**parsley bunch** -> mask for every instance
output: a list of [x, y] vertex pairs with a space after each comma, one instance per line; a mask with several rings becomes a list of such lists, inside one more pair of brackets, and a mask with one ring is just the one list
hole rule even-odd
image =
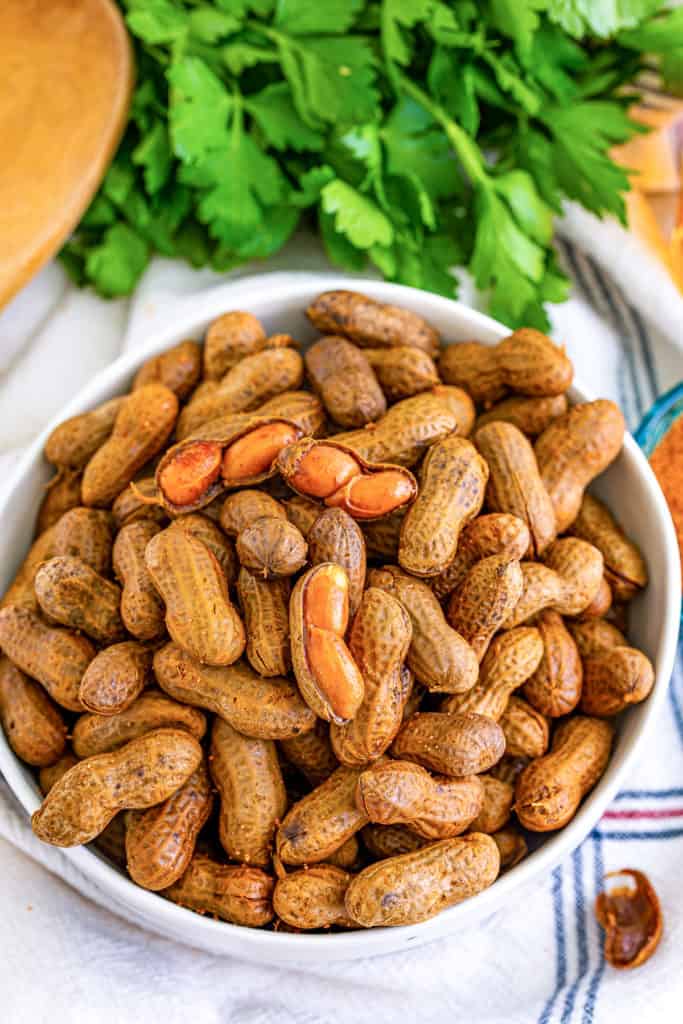
[[136, 47], [137, 83], [126, 133], [100, 190], [61, 257], [73, 276], [108, 297], [131, 292], [154, 252], [223, 270], [276, 253], [304, 219], [315, 224], [331, 261], [356, 272], [371, 262], [389, 279], [452, 296], [458, 287], [450, 268], [466, 266], [488, 299], [491, 314], [509, 324], [547, 325], [543, 303], [563, 300], [568, 288], [552, 249], [553, 220], [565, 196], [623, 220], [627, 174], [610, 159], [609, 149], [639, 130], [627, 116], [623, 85], [635, 79], [646, 52], [680, 82], [683, 51], [683, 9], [668, 11], [659, 0], [479, 0], [121, 0]]

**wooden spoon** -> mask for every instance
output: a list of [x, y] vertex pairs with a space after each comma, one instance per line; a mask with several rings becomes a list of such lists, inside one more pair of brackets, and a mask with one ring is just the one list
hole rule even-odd
[[0, 0], [0, 65], [3, 77], [0, 99], [0, 307], [60, 248], [80, 219], [100, 183], [124, 129], [133, 80], [132, 52], [121, 14], [110, 0]]

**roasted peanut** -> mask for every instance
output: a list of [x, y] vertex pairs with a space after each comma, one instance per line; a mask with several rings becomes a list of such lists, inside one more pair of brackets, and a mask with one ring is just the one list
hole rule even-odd
[[[518, 777], [530, 762], [531, 758], [527, 756], [515, 756], [506, 753], [501, 759], [489, 772], [490, 775], [500, 780], [514, 785]], [[513, 702], [519, 700], [513, 696], [510, 701], [508, 708], [512, 706]], [[543, 754], [547, 751], [547, 741]], [[501, 721], [502, 726], [505, 716]], [[532, 711], [531, 706], [527, 707]]]
[[548, 608], [562, 615], [578, 615], [591, 603], [600, 588], [603, 574], [603, 559], [599, 551], [587, 542], [571, 537], [557, 540], [547, 549], [542, 563], [521, 562], [524, 586], [522, 594], [513, 611], [504, 624], [504, 628], [510, 628], [526, 621]]
[[400, 511], [394, 514], [379, 520], [363, 523], [362, 530], [365, 541], [367, 557], [397, 562], [401, 527], [405, 513]]
[[583, 713], [600, 717], [607, 717], [617, 714], [633, 704], [643, 701], [650, 693], [654, 684], [654, 672], [651, 662], [641, 651], [625, 646], [620, 646], [583, 658], [583, 685], [581, 693], [580, 709]]
[[607, 507], [591, 494], [584, 494], [578, 513], [570, 529], [571, 534], [589, 542], [599, 549], [603, 555], [606, 577], [617, 600], [621, 602], [631, 600], [639, 590], [645, 587], [648, 581], [647, 568], [641, 553], [636, 545], [628, 538]]
[[78, 558], [97, 573], [106, 574], [111, 567], [113, 538], [111, 516], [107, 511], [82, 507], [75, 507], [61, 516], [54, 529], [52, 552], [54, 556], [66, 556]]
[[94, 755], [111, 752], [146, 733], [162, 728], [171, 728], [175, 730], [186, 730], [198, 740], [202, 739], [206, 730], [206, 718], [200, 711], [182, 704], [155, 690], [145, 691], [129, 708], [110, 716], [88, 713], [79, 716], [73, 728], [72, 741], [74, 752], [79, 758], [88, 758]]
[[493, 422], [479, 429], [475, 435], [475, 443], [489, 466], [490, 473], [486, 494], [487, 508], [494, 512], [505, 512], [515, 515], [527, 523], [531, 537], [529, 552], [531, 557], [541, 556], [556, 536], [557, 530], [552, 502], [542, 482], [534, 452], [527, 438], [511, 423]]
[[145, 551], [145, 564], [154, 584], [166, 604], [165, 625], [173, 640], [201, 662], [211, 665], [227, 665], [237, 660], [244, 650], [246, 639], [243, 623], [229, 597], [225, 576], [216, 558], [204, 543], [177, 526], [173, 525], [152, 537]]
[[477, 775], [456, 779], [440, 776], [432, 777], [425, 769], [408, 761], [384, 761], [364, 770], [359, 777], [356, 792], [356, 804], [373, 823], [387, 825], [408, 825], [410, 829], [426, 839], [442, 839], [460, 835], [483, 810], [484, 788]]
[[564, 532], [575, 520], [579, 512], [585, 489], [594, 478], [604, 471], [620, 452], [624, 438], [625, 426], [622, 413], [612, 401], [598, 400], [575, 406], [564, 415], [558, 418], [539, 436], [534, 448], [542, 481], [553, 505], [558, 533]]
[[353, 718], [361, 705], [364, 693], [363, 678], [344, 640], [349, 618], [349, 581], [344, 569], [332, 563], [321, 563], [301, 576], [294, 588], [290, 602], [290, 624], [292, 663], [301, 694], [311, 709], [321, 718], [341, 724]]
[[585, 608], [581, 614], [581, 618], [601, 618], [609, 613], [612, 603], [612, 590], [605, 576], [603, 576], [598, 590], [595, 596], [589, 605]]
[[360, 863], [361, 853], [359, 840], [353, 835], [327, 859], [326, 863], [347, 871], [357, 868]]
[[154, 477], [143, 477], [131, 482], [118, 496], [113, 502], [111, 510], [117, 529], [139, 519], [151, 520], [160, 524], [165, 524], [169, 521], [166, 511], [158, 502], [159, 498]]
[[504, 752], [505, 744], [503, 733], [499, 725], [492, 719], [482, 715], [470, 713], [449, 714], [434, 712], [421, 712], [416, 714], [403, 725], [390, 750], [394, 757], [414, 762], [432, 771], [448, 776], [461, 777], [485, 772], [499, 761]]
[[365, 349], [364, 354], [373, 370], [388, 402], [395, 402], [430, 389], [440, 383], [435, 363], [428, 353], [412, 346], [400, 346], [392, 348]]
[[340, 426], [349, 428], [360, 427], [380, 417], [386, 410], [386, 401], [374, 372], [363, 352], [343, 337], [329, 336], [321, 339], [309, 348], [305, 356], [305, 366], [313, 387], [320, 397], [330, 418]]
[[279, 516], [261, 516], [239, 533], [236, 544], [237, 555], [242, 566], [265, 580], [291, 576], [298, 572], [306, 562], [308, 550], [307, 543], [297, 528], [286, 519]]
[[154, 655], [154, 673], [161, 688], [172, 697], [191, 705], [204, 708], [218, 715], [243, 734], [264, 739], [287, 739], [312, 729], [315, 723], [315, 715], [303, 701], [294, 685], [286, 678], [262, 678], [244, 663], [218, 668], [202, 665], [175, 644], [168, 644]]
[[120, 810], [144, 808], [160, 803], [175, 792], [197, 768], [202, 758], [202, 751], [196, 739], [186, 732], [172, 729], [160, 729], [139, 737], [113, 753], [100, 754], [79, 762], [54, 785], [40, 807], [32, 816], [32, 829], [39, 839], [57, 846], [76, 846], [92, 841]]
[[262, 417], [282, 418], [296, 424], [305, 436], [317, 436], [323, 432], [326, 422], [325, 411], [321, 402], [317, 396], [307, 391], [294, 390], [283, 392], [259, 406], [255, 413]]
[[213, 796], [206, 766], [203, 761], [182, 786], [162, 803], [145, 811], [130, 812], [126, 829], [125, 842], [126, 861], [129, 874], [138, 885], [153, 891], [165, 889], [179, 879], [185, 872], [194, 853], [197, 836], [209, 817], [213, 804]]
[[298, 528], [304, 538], [308, 539], [309, 534], [315, 522], [324, 509], [317, 502], [299, 495], [295, 495], [281, 503], [290, 522]]
[[245, 624], [247, 637], [246, 654], [248, 661], [258, 674], [264, 676], [285, 676], [291, 665], [289, 637], [289, 608], [290, 586], [288, 579], [259, 579], [243, 568], [238, 575], [237, 592]]
[[506, 757], [532, 759], [541, 757], [547, 752], [549, 741], [549, 720], [529, 703], [514, 694], [509, 700], [506, 708], [499, 721], [505, 737], [506, 747]]
[[55, 524], [65, 512], [80, 505], [81, 501], [81, 475], [79, 471], [70, 470], [62, 467], [57, 472], [47, 486], [44, 497], [39, 508], [36, 524], [36, 535], [38, 536]]
[[470, 689], [476, 681], [478, 674], [477, 656], [467, 642], [448, 625], [440, 605], [427, 585], [392, 566], [386, 566], [379, 570], [372, 570], [368, 575], [368, 586], [379, 587], [398, 599], [410, 616], [412, 627], [412, 638], [407, 657], [407, 663], [418, 681], [434, 692], [460, 693]]
[[491, 835], [504, 827], [508, 822], [511, 816], [514, 794], [514, 785], [487, 774], [476, 777], [483, 789], [483, 796], [481, 809], [470, 825], [470, 831], [483, 833]]
[[368, 822], [368, 818], [355, 804], [355, 791], [360, 772], [356, 769], [340, 766], [326, 780], [290, 808], [276, 834], [276, 851], [281, 861], [286, 864], [298, 865], [323, 861], [329, 857], [353, 835]]
[[164, 605], [154, 585], [146, 566], [144, 557], [147, 544], [161, 529], [160, 525], [150, 520], [134, 520], [120, 529], [115, 541], [113, 551], [113, 563], [114, 571], [122, 586], [120, 606], [121, 618], [128, 632], [140, 640], [152, 640], [161, 637], [165, 630], [164, 616], [165, 612]]
[[291, 348], [282, 347], [261, 351], [245, 357], [225, 374], [219, 382], [206, 381], [212, 387], [196, 392], [179, 417], [176, 432], [179, 439], [184, 439], [204, 424], [229, 414], [249, 412], [276, 395], [300, 387], [303, 377], [303, 361], [298, 352]]
[[517, 516], [504, 513], [494, 513], [487, 515], [481, 515], [465, 526], [460, 535], [455, 558], [439, 575], [429, 581], [435, 595], [440, 600], [448, 596], [463, 580], [477, 562], [496, 555], [505, 557], [510, 561], [518, 560], [523, 557], [530, 544], [530, 535], [526, 523]]
[[156, 356], [150, 357], [137, 372], [132, 385], [132, 392], [151, 383], [159, 383], [169, 388], [181, 400], [187, 398], [199, 381], [201, 373], [201, 348], [195, 341], [185, 340]]
[[21, 607], [31, 611], [38, 611], [38, 603], [35, 595], [34, 584], [35, 576], [41, 564], [53, 556], [54, 532], [56, 527], [52, 526], [35, 540], [7, 590], [0, 601], [0, 609], [8, 606]]
[[623, 633], [612, 623], [602, 619], [590, 619], [583, 621], [568, 621], [566, 625], [576, 644], [581, 658], [600, 653], [614, 647], [627, 645], [626, 639]]
[[330, 864], [318, 864], [305, 869], [292, 872], [277, 881], [273, 895], [273, 905], [275, 912], [280, 919], [296, 929], [308, 930], [332, 927], [354, 927], [354, 923], [347, 915], [344, 904], [344, 897], [352, 876], [348, 872]]
[[495, 638], [483, 660], [477, 684], [468, 693], [451, 695], [441, 704], [441, 710], [448, 713], [461, 712], [472, 712], [499, 721], [504, 713], [511, 694], [525, 683], [537, 668], [543, 655], [543, 643], [538, 629], [521, 627], [502, 634]]
[[56, 702], [69, 710], [79, 711], [84, 709], [79, 697], [79, 687], [82, 676], [95, 654], [95, 649], [88, 639], [64, 628], [48, 626], [29, 609], [15, 606], [7, 606], [0, 611], [0, 648], [22, 671], [39, 682]]
[[516, 786], [515, 810], [523, 827], [533, 831], [545, 832], [563, 827], [575, 814], [583, 797], [595, 786], [607, 766], [613, 738], [613, 728], [604, 720], [577, 715], [562, 723], [555, 733], [550, 753], [533, 761], [519, 776]]
[[528, 848], [525, 839], [515, 828], [509, 827], [501, 829], [490, 837], [495, 841], [499, 851], [501, 872], [517, 865], [528, 854]]
[[536, 624], [544, 646], [543, 656], [536, 670], [524, 686], [523, 695], [535, 709], [545, 716], [558, 717], [573, 711], [581, 696], [583, 671], [578, 649], [562, 618], [557, 612], [546, 610], [537, 617]]
[[111, 435], [118, 415], [126, 400], [124, 395], [107, 401], [89, 412], [71, 418], [58, 425], [49, 436], [45, 446], [45, 456], [48, 461], [59, 467], [65, 467], [75, 470], [82, 470], [95, 453]]
[[547, 397], [527, 397], [520, 395], [510, 397], [499, 402], [478, 417], [476, 423], [476, 430], [496, 420], [510, 423], [528, 437], [535, 438], [558, 417], [567, 411], [568, 403], [565, 394]]
[[82, 678], [79, 690], [80, 699], [86, 709], [105, 716], [115, 714], [128, 708], [140, 695], [150, 676], [152, 661], [152, 651], [136, 641], [125, 641], [110, 646], [100, 651], [90, 663]]
[[202, 854], [195, 854], [183, 876], [165, 891], [164, 895], [173, 902], [202, 914], [208, 913], [228, 922], [250, 927], [262, 927], [273, 919], [272, 900], [274, 880], [259, 868], [240, 865], [236, 866], [219, 864]]
[[55, 762], [40, 769], [39, 774], [39, 784], [42, 794], [46, 795], [57, 781], [72, 767], [78, 762], [78, 758], [68, 749]]
[[346, 892], [345, 907], [352, 920], [364, 927], [409, 925], [423, 921], [485, 889], [494, 882], [499, 872], [500, 861], [497, 845], [491, 838], [477, 832], [464, 836], [433, 843], [415, 852], [384, 859], [364, 869], [352, 880]]
[[22, 672], [7, 657], [0, 657], [0, 721], [9, 744], [16, 755], [28, 764], [40, 767], [49, 766], [59, 759], [66, 746], [66, 725], [60, 713], [42, 688]]
[[204, 347], [203, 365], [205, 377], [210, 380], [218, 380], [224, 376], [226, 372], [247, 356], [257, 353], [265, 347], [266, 334], [259, 320], [248, 312], [232, 311], [223, 314], [211, 322], [206, 332]]
[[118, 867], [125, 870], [126, 866], [126, 852], [125, 845], [126, 839], [127, 817], [137, 812], [122, 811], [116, 814], [106, 827], [93, 842], [93, 846]]
[[522, 594], [524, 582], [520, 563], [515, 560], [510, 561], [507, 555], [494, 555], [476, 563], [450, 597], [447, 610], [447, 619], [451, 627], [469, 643], [480, 662], [483, 658], [494, 635], [513, 612]]
[[[388, 463], [410, 467], [416, 463], [430, 446], [455, 432], [464, 436], [468, 425], [466, 412], [458, 414], [444, 397], [435, 389], [399, 402], [388, 410], [384, 416], [362, 429], [336, 435], [337, 439], [369, 463]], [[460, 419], [465, 423], [463, 428]]]
[[322, 511], [313, 524], [308, 534], [308, 552], [310, 561], [313, 566], [326, 562], [332, 562], [342, 567], [347, 575], [349, 586], [349, 614], [352, 619], [359, 606], [365, 585], [366, 569], [366, 549], [362, 530], [351, 516], [340, 508], [332, 508]]
[[250, 489], [244, 489], [228, 496], [222, 506], [220, 517], [221, 528], [229, 535], [236, 537], [259, 519], [266, 518], [270, 520], [278, 518], [284, 521], [286, 517], [285, 509], [282, 504], [264, 492]]
[[382, 304], [360, 293], [346, 290], [335, 290], [320, 294], [306, 310], [307, 317], [321, 333], [339, 333], [349, 338], [361, 347], [390, 348], [407, 345], [421, 349], [433, 356], [439, 350], [439, 333], [421, 317], [409, 311], [392, 305]]
[[36, 573], [35, 584], [36, 597], [43, 612], [53, 621], [82, 631], [97, 641], [110, 644], [126, 635], [119, 611], [121, 591], [117, 585], [107, 580], [79, 558], [60, 556], [46, 561]]
[[213, 554], [221, 567], [227, 583], [231, 585], [236, 581], [238, 570], [238, 562], [234, 545], [231, 540], [227, 538], [217, 524], [205, 514], [197, 513], [190, 513], [176, 518], [173, 522], [174, 527], [179, 528], [202, 542]]
[[438, 575], [452, 562], [455, 556], [461, 529], [478, 514], [483, 503], [488, 476], [488, 467], [471, 443], [465, 439], [455, 436], [439, 442], [432, 446], [425, 457], [420, 474], [420, 489], [417, 499], [405, 516], [401, 529], [398, 557], [401, 567], [415, 576], [426, 577]]
[[97, 450], [85, 467], [82, 484], [82, 503], [91, 506], [108, 506], [133, 479], [138, 470], [163, 448], [173, 428], [178, 412], [178, 400], [174, 393], [161, 384], [149, 384], [132, 393], [124, 402], [119, 409], [111, 436]]
[[404, 703], [407, 696], [401, 671], [412, 636], [412, 628], [408, 614], [400, 603], [389, 594], [377, 588], [369, 588], [364, 595], [350, 631], [349, 648], [352, 657], [360, 672], [364, 686], [363, 700], [351, 722], [339, 725], [333, 722], [330, 731], [332, 746], [336, 756], [341, 763], [353, 767], [365, 764], [382, 755], [392, 742], [402, 723]]
[[377, 859], [383, 859], [413, 852], [425, 846], [428, 841], [404, 826], [385, 826], [370, 824], [361, 829], [361, 835], [364, 845], [373, 857]]
[[595, 907], [596, 918], [605, 931], [604, 957], [613, 967], [623, 969], [638, 967], [650, 958], [659, 944], [663, 928], [663, 919], [658, 897], [648, 878], [642, 872], [632, 869], [625, 869], [606, 874], [606, 889], [597, 896]]
[[216, 718], [213, 726], [209, 761], [211, 776], [220, 794], [219, 836], [221, 844], [231, 859], [264, 867], [270, 864], [271, 852], [275, 831], [287, 808], [287, 799], [274, 741], [245, 737], [220, 718]]
[[312, 787], [318, 786], [329, 777], [339, 765], [332, 749], [329, 737], [329, 727], [319, 719], [314, 728], [308, 732], [279, 742], [279, 746], [287, 761], [303, 774]]
[[464, 387], [476, 402], [497, 402], [510, 390], [524, 395], [537, 397], [561, 395], [572, 383], [573, 367], [563, 348], [555, 345], [547, 336], [532, 328], [520, 328], [493, 347], [476, 342], [465, 342], [448, 345], [441, 356], [439, 364], [440, 373], [444, 382]]

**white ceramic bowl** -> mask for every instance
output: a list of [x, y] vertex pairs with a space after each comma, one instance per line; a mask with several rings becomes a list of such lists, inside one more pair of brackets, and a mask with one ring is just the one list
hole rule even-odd
[[[649, 699], [620, 718], [618, 737], [607, 772], [569, 825], [558, 834], [550, 834], [533, 853], [484, 892], [429, 921], [415, 926], [325, 935], [287, 934], [247, 929], [201, 917], [139, 887], [97, 853], [83, 847], [64, 852], [98, 890], [114, 911], [159, 933], [215, 953], [263, 961], [277, 962], [317, 958], [327, 961], [382, 954], [422, 943], [462, 928], [463, 924], [493, 913], [521, 886], [542, 878], [585, 838], [617, 791], [626, 771], [634, 765], [646, 736], [664, 700], [673, 664], [680, 612], [679, 554], [667, 506], [648, 464], [633, 439], [627, 435], [622, 453], [597, 484], [596, 492], [604, 498], [647, 557], [651, 583], [633, 605], [631, 637], [654, 661], [657, 682]], [[144, 347], [120, 358], [91, 382], [33, 444], [19, 464], [0, 503], [0, 594], [10, 581], [30, 543], [36, 510], [51, 470], [41, 455], [46, 437], [55, 424], [128, 389], [135, 370], [149, 357], [187, 337], [199, 338], [210, 321], [228, 308], [240, 308], [253, 312], [271, 333], [285, 331], [304, 341], [315, 336], [303, 313], [308, 303], [319, 291], [342, 287], [360, 290], [379, 300], [405, 306], [433, 322], [446, 341], [475, 339], [491, 345], [508, 333], [502, 325], [453, 301], [406, 287], [338, 275], [275, 274], [243, 279], [177, 304], [173, 326], [153, 336]], [[28, 814], [37, 808], [41, 799], [33, 774], [12, 754], [0, 729], [0, 769]], [[593, 398], [578, 384], [572, 391], [573, 400]]]

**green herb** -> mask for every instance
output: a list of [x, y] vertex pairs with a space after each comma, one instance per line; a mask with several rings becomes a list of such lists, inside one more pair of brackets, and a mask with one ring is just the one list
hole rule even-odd
[[683, 9], [670, 10], [658, 0], [481, 0], [213, 0], [120, 0], [136, 47], [138, 78], [127, 131], [101, 188], [62, 257], [73, 278], [110, 297], [131, 292], [154, 252], [222, 270], [276, 253], [301, 223], [314, 225], [332, 262], [356, 272], [371, 264], [389, 279], [452, 296], [457, 292], [454, 268], [467, 266], [495, 316], [510, 324], [547, 325], [544, 303], [562, 301], [568, 289], [552, 248], [553, 220], [567, 197], [595, 212], [625, 218], [623, 195], [629, 178], [609, 157], [610, 148], [640, 129], [628, 118], [623, 86], [635, 79], [645, 60], [658, 61], [668, 82], [683, 83]]

